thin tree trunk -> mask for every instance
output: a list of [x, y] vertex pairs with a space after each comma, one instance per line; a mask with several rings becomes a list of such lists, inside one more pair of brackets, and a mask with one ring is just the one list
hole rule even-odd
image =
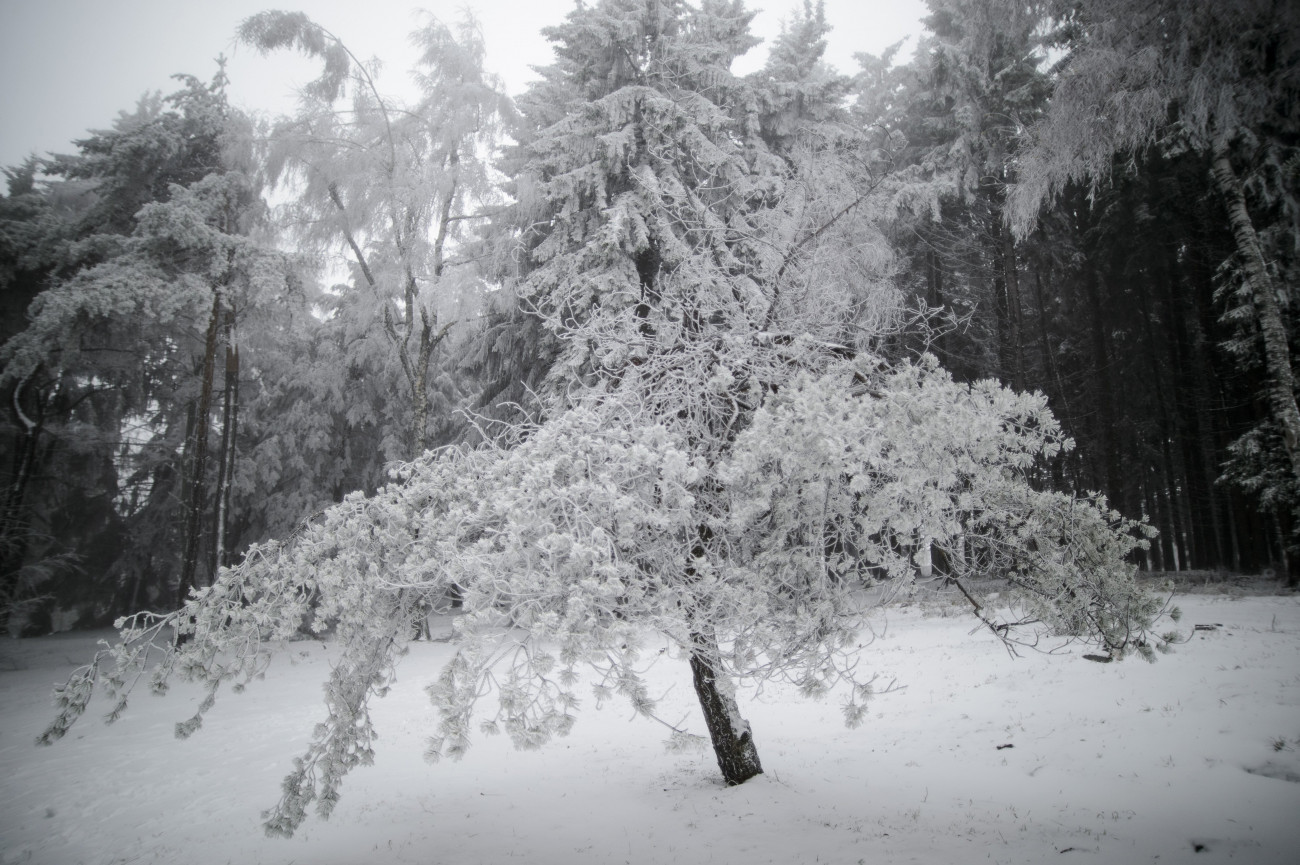
[[1269, 398], [1276, 419], [1281, 427], [1285, 446], [1294, 473], [1300, 479], [1300, 410], [1297, 406], [1295, 379], [1292, 369], [1287, 335], [1279, 307], [1273, 282], [1266, 266], [1260, 242], [1247, 208], [1243, 188], [1232, 166], [1226, 138], [1220, 137], [1213, 148], [1211, 173], [1217, 190], [1224, 202], [1240, 260], [1249, 286], [1263, 339], [1266, 366], [1270, 379]]
[[[1171, 491], [1171, 499], [1175, 499], [1172, 514], [1178, 531], [1182, 531], [1186, 548], [1189, 533], [1183, 528], [1191, 518], [1191, 506], [1180, 507], [1178, 503], [1183, 501], [1184, 496], [1175, 496], [1173, 490], [1177, 489], [1186, 491], [1189, 484], [1185, 459], [1183, 463], [1184, 472], [1180, 475], [1175, 464], [1171, 443], [1177, 441], [1181, 449], [1184, 442], [1181, 429], [1175, 422], [1164, 382], [1163, 368], [1157, 355], [1157, 335], [1152, 323], [1155, 318], [1147, 292], [1140, 288], [1136, 293], [1138, 298], [1140, 317], [1143, 323], [1145, 352], [1150, 372], [1150, 385], [1153, 391], [1159, 442], [1159, 453], [1164, 473], [1164, 486]], [[1179, 367], [1182, 360], [1174, 349], [1173, 360], [1175, 368]], [[1191, 548], [1188, 552], [1188, 567], [1191, 566]]]
[[690, 663], [695, 690], [701, 706], [719, 767], [726, 783], [730, 786], [738, 785], [763, 772], [749, 724], [740, 714], [734, 694], [734, 686], [720, 669], [718, 643], [712, 633], [696, 632], [691, 635]]
[[377, 284], [366, 258], [354, 236], [347, 218], [347, 213], [336, 183], [330, 182], [328, 189], [331, 200], [340, 214], [342, 230], [346, 241], [353, 253], [356, 260], [369, 287], [373, 289], [377, 288]]
[[1152, 477], [1149, 468], [1144, 493], [1149, 511], [1149, 521], [1161, 532], [1151, 542], [1149, 552], [1153, 559], [1153, 569], [1159, 571], [1166, 571], [1164, 548], [1164, 540], [1160, 517], [1158, 496], [1153, 489], [1154, 484], [1158, 483], [1158, 479]]
[[1122, 507], [1120, 467], [1118, 440], [1118, 427], [1114, 399], [1114, 387], [1108, 343], [1105, 334], [1104, 309], [1101, 296], [1100, 279], [1093, 265], [1085, 265], [1085, 285], [1090, 311], [1090, 336], [1096, 382], [1097, 406], [1100, 412], [1100, 422], [1097, 428], [1103, 457], [1102, 485], [1113, 507]]
[[[1138, 490], [1141, 508], [1141, 519], [1151, 525], [1156, 525], [1151, 507], [1149, 491], [1149, 470], [1147, 470]], [[1142, 570], [1153, 571], [1158, 569], [1155, 558], [1155, 552], [1158, 548], [1156, 544], [1149, 544], [1147, 549], [1140, 553], [1143, 561]]]
[[1230, 492], [1225, 494], [1227, 499], [1227, 522], [1231, 547], [1232, 563], [1232, 570], [1237, 573], [1241, 573], [1243, 564], [1239, 537], [1237, 513]]
[[1204, 545], [1207, 549], [1212, 543], [1216, 567], [1229, 566], [1230, 551], [1224, 529], [1225, 520], [1231, 522], [1228, 505], [1218, 481], [1218, 457], [1213, 437], [1214, 423], [1209, 406], [1219, 383], [1209, 357], [1211, 348], [1200, 323], [1197, 306], [1194, 297], [1179, 306], [1179, 299], [1191, 297], [1191, 292], [1180, 290], [1176, 258], [1171, 250], [1167, 250], [1169, 281], [1169, 301], [1174, 324], [1172, 347], [1184, 346], [1172, 358], [1180, 371], [1185, 357], [1187, 372], [1181, 376], [1184, 397], [1177, 402], [1183, 406], [1184, 425], [1188, 427], [1186, 446], [1189, 477], [1194, 473], [1204, 490], [1203, 503], [1198, 510], [1208, 507], [1210, 526]]
[[1058, 416], [1071, 416], [1065, 389], [1050, 338], [1047, 320], [1046, 302], [1041, 271], [1036, 269], [1034, 275], [1035, 293], [1038, 309], [1039, 336], [1041, 341], [1040, 352], [1046, 376], [1055, 387], [1056, 395], [1061, 407], [1056, 411]]
[[223, 384], [222, 432], [218, 457], [218, 470], [216, 486], [214, 493], [213, 540], [210, 562], [211, 574], [213, 579], [222, 565], [226, 563], [226, 529], [229, 517], [230, 489], [234, 466], [235, 437], [237, 433], [239, 362], [237, 347], [234, 342], [233, 311], [228, 311], [223, 329], [225, 333], [225, 360]]
[[178, 586], [177, 606], [184, 605], [190, 591], [196, 584], [201, 538], [202, 513], [207, 490], [206, 476], [209, 418], [211, 407], [217, 338], [222, 316], [222, 293], [216, 290], [206, 337], [200, 394], [194, 417], [192, 457], [190, 461], [190, 480], [186, 504], [185, 526], [181, 576]]
[[[926, 259], [927, 265], [927, 303], [929, 307], [936, 309], [946, 309], [947, 305], [943, 292], [943, 277], [937, 255], [931, 248], [927, 253]], [[941, 325], [939, 332], [934, 339], [934, 347], [946, 367], [951, 369], [953, 362], [949, 348], [949, 341], [947, 329]]]
[[226, 539], [230, 517], [233, 494], [233, 479], [235, 471], [237, 450], [236, 444], [239, 430], [240, 400], [240, 363], [238, 343], [231, 345], [228, 369], [230, 376], [229, 386], [232, 393], [229, 421], [230, 429], [230, 446], [227, 453], [226, 480], [223, 502], [222, 540], [221, 547], [224, 560], [221, 564], [229, 564], [229, 552]]
[[992, 280], [993, 307], [997, 339], [997, 366], [996, 377], [1005, 385], [1014, 387], [1011, 350], [1011, 331], [1004, 277], [999, 267], [998, 274]]
[[1011, 359], [1011, 384], [1017, 390], [1024, 390], [1023, 314], [1016, 252], [1013, 233], [1005, 219], [999, 218], [1002, 245], [1001, 254], [1005, 285]]
[[1287, 539], [1277, 512], [1273, 511], [1271, 515], [1272, 527], [1276, 534], [1277, 546], [1280, 557], [1279, 578], [1285, 578], [1290, 585], [1290, 563], [1287, 548]]
[[[415, 362], [415, 379], [412, 383], [415, 414], [415, 454], [422, 454], [427, 447], [429, 414], [428, 377], [432, 356], [451, 324], [444, 325], [436, 335], [434, 331], [438, 324], [436, 312], [431, 315], [426, 305], [420, 308], [420, 339]], [[436, 284], [441, 281], [445, 264], [446, 247], [451, 219], [451, 211], [457, 194], [459, 157], [457, 149], [453, 147], [448, 158], [448, 168], [452, 178], [450, 188], [441, 203], [438, 228], [432, 247], [433, 260], [430, 274]], [[407, 317], [407, 338], [415, 324], [413, 306], [419, 289], [408, 267]]]
[[23, 390], [36, 374], [34, 370], [15, 384], [12, 396], [14, 415], [20, 429], [15, 451], [13, 472], [9, 487], [6, 491], [3, 512], [0, 516], [0, 636], [7, 634], [10, 614], [21, 589], [19, 582], [29, 543], [29, 524], [24, 517], [27, 490], [37, 458], [38, 440], [42, 426], [41, 397], [36, 395], [36, 411], [31, 414], [24, 410], [22, 403]]
[[1169, 536], [1171, 558], [1174, 572], [1179, 572], [1183, 570], [1182, 557], [1182, 549], [1180, 545], [1181, 529], [1177, 522], [1177, 506], [1173, 498], [1173, 493], [1168, 487], [1168, 481], [1166, 477], [1164, 491], [1166, 511], [1170, 516], [1168, 538]]

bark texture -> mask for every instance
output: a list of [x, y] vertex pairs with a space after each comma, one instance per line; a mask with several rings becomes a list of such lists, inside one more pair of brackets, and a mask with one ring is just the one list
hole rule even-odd
[[207, 470], [209, 417], [211, 409], [216, 350], [222, 314], [222, 292], [216, 290], [206, 336], [200, 395], [194, 413], [194, 422], [186, 449], [186, 460], [189, 473], [185, 506], [184, 544], [181, 574], [177, 589], [177, 606], [184, 605], [191, 589], [195, 587], [200, 555], [202, 515], [207, 494], [206, 474]]
[[728, 786], [738, 785], [763, 772], [748, 722], [742, 718], [730, 683], [718, 668], [718, 652], [716, 639], [712, 635], [697, 633], [692, 635], [692, 648], [690, 662], [695, 690], [701, 706], [721, 773]]

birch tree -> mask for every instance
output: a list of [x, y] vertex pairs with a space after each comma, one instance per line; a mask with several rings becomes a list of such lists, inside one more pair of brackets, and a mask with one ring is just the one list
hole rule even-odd
[[292, 236], [318, 252], [346, 249], [357, 288], [370, 300], [366, 306], [351, 305], [351, 314], [366, 317], [365, 337], [353, 350], [364, 365], [364, 350], [376, 337], [387, 343], [381, 359], [399, 368], [408, 413], [404, 446], [390, 457], [410, 458], [428, 447], [433, 419], [431, 401], [436, 355], [455, 322], [458, 294], [473, 291], [472, 282], [450, 271], [456, 244], [491, 192], [485, 165], [511, 112], [497, 79], [483, 70], [484, 46], [476, 22], [467, 16], [454, 29], [432, 17], [410, 37], [422, 50], [414, 76], [421, 94], [414, 105], [401, 105], [378, 89], [377, 69], [355, 57], [337, 36], [300, 13], [270, 11], [249, 18], [240, 27], [238, 38], [264, 52], [293, 48], [323, 62], [321, 76], [303, 88], [299, 114], [279, 120], [270, 131], [266, 163], [271, 180], [296, 195], [286, 215]]

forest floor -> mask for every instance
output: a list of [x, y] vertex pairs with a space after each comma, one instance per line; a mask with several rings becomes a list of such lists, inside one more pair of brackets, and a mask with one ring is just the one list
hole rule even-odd
[[[178, 684], [165, 699], [139, 695], [116, 726], [97, 723], [107, 703], [100, 697], [64, 741], [45, 749], [32, 744], [52, 716], [49, 688], [90, 657], [105, 631], [0, 642], [0, 863], [209, 865], [401, 863], [562, 865], [788, 863], [1217, 863], [1294, 863], [1300, 860], [1300, 595], [1222, 580], [1218, 589], [1186, 580], [1177, 598], [1187, 642], [1157, 662], [1090, 663], [1080, 647], [1012, 657], [948, 596], [896, 605], [879, 616], [861, 662], [901, 688], [876, 698], [862, 729], [845, 730], [836, 699], [805, 703], [786, 687], [741, 691], [766, 773], [735, 789], [722, 786], [710, 749], [667, 752], [663, 726], [633, 716], [626, 703], [585, 704], [572, 734], [538, 751], [516, 752], [504, 737], [479, 738], [463, 761], [430, 766], [421, 757], [437, 717], [422, 691], [453, 650], [446, 642], [413, 643], [390, 694], [373, 707], [379, 735], [375, 766], [358, 769], [344, 782], [341, 800], [328, 822], [312, 816], [292, 840], [264, 838], [259, 820], [323, 712], [320, 686], [329, 671], [331, 647], [315, 641], [296, 642], [245, 695], [223, 694], [200, 732], [185, 742], [172, 737], [173, 724], [192, 713], [198, 689]], [[666, 652], [648, 674], [663, 717], [703, 733], [685, 662]]]

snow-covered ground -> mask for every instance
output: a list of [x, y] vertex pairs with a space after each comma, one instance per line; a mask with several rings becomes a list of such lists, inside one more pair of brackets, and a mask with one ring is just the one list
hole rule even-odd
[[[1180, 596], [1188, 642], [1157, 663], [1093, 664], [1072, 653], [1011, 657], [970, 619], [933, 603], [891, 610], [862, 661], [907, 688], [876, 699], [864, 728], [845, 730], [835, 700], [809, 703], [778, 687], [741, 695], [767, 773], [735, 789], [721, 786], [711, 751], [666, 752], [664, 727], [632, 716], [626, 704], [586, 705], [573, 734], [540, 751], [517, 753], [503, 737], [479, 739], [464, 761], [430, 766], [421, 757], [436, 716], [422, 690], [452, 650], [444, 643], [417, 643], [401, 665], [399, 683], [374, 712], [381, 738], [375, 766], [354, 771], [329, 822], [313, 818], [290, 840], [264, 838], [259, 813], [278, 799], [280, 781], [322, 714], [321, 687], [330, 651], [319, 643], [297, 642], [247, 694], [223, 694], [202, 731], [185, 742], [172, 738], [173, 724], [191, 714], [196, 691], [178, 685], [166, 699], [138, 694], [124, 718], [109, 728], [88, 716], [60, 744], [40, 749], [32, 742], [51, 717], [50, 686], [88, 658], [102, 633], [61, 635], [0, 644], [0, 863], [240, 863], [364, 863], [672, 863], [1044, 863], [1300, 863], [1300, 597]], [[664, 656], [651, 673], [664, 717], [703, 732], [684, 661]], [[1219, 624], [1213, 631], [1191, 631], [1194, 624]]]

